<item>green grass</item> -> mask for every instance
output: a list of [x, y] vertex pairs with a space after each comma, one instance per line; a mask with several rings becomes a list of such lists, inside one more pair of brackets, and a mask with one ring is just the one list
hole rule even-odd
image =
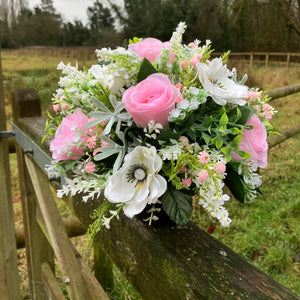
[[[251, 203], [241, 204], [233, 199], [227, 205], [232, 221], [230, 228], [223, 228], [212, 220], [209, 219], [202, 209], [196, 211], [192, 219], [203, 228], [216, 227], [213, 234], [217, 238], [273, 278], [300, 296], [300, 228], [299, 224], [300, 210], [300, 142], [299, 135], [275, 147], [270, 150], [268, 168], [261, 171], [263, 178], [262, 194]], [[11, 92], [14, 88], [27, 87], [32, 87], [38, 90], [42, 101], [43, 115], [51, 104], [50, 99], [57, 86], [60, 75], [55, 68], [61, 59], [66, 63], [70, 60], [66, 57], [55, 57], [43, 55], [39, 56], [34, 53], [28, 57], [13, 51], [9, 52], [5, 51], [2, 55], [2, 61], [6, 92], [7, 116], [11, 116], [10, 99]], [[292, 67], [288, 70], [284, 67], [273, 66], [267, 69], [261, 67], [246, 71], [245, 65], [236, 66], [241, 76], [245, 72], [249, 74], [248, 85], [268, 89], [300, 82], [300, 70], [296, 67]], [[283, 99], [274, 100], [271, 104], [279, 111], [272, 121], [275, 129], [280, 132], [300, 123], [300, 93]], [[111, 299], [140, 299], [140, 297], [118, 270], [114, 268], [115, 284], [114, 290], [110, 292]], [[91, 266], [92, 263], [92, 250], [85, 247], [85, 237], [77, 237], [75, 243], [79, 250]], [[81, 62], [79, 58], [79, 64], [89, 66], [97, 60]], [[18, 185], [14, 183], [14, 197], [18, 196]], [[20, 214], [20, 204], [15, 202], [16, 214]], [[65, 216], [68, 214], [60, 201], [61, 208]], [[13, 170], [16, 170], [16, 161], [12, 158]], [[76, 60], [76, 50], [75, 55], [71, 60], [73, 64]], [[14, 171], [12, 178], [16, 179], [17, 175]], [[20, 278], [25, 278], [24, 272]]]

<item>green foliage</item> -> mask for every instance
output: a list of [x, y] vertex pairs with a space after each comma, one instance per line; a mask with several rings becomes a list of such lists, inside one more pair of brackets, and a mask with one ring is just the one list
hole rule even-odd
[[92, 242], [96, 235], [101, 229], [103, 226], [103, 218], [109, 211], [111, 209], [114, 207], [114, 204], [108, 201], [104, 201], [100, 206], [93, 211], [93, 214], [91, 218], [93, 221], [94, 222], [89, 225], [87, 232], [88, 238], [89, 236], [88, 242], [88, 246]]
[[168, 188], [164, 195], [161, 197], [162, 205], [164, 210], [174, 222], [180, 225], [182, 225], [186, 224], [189, 220], [191, 216], [192, 212], [192, 195], [189, 195], [178, 190], [170, 188]]
[[137, 82], [140, 82], [147, 78], [148, 76], [152, 74], [157, 73], [157, 70], [156, 70], [148, 59], [144, 58], [141, 64], [140, 69], [137, 76]]
[[241, 178], [237, 172], [234, 169], [231, 164], [227, 164], [226, 169], [227, 176], [225, 177], [224, 182], [231, 192], [234, 197], [239, 201], [242, 203], [244, 203], [246, 197], [244, 189], [243, 182]]

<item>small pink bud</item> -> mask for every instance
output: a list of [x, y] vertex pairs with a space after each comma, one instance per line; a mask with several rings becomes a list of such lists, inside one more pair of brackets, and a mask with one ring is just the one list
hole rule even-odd
[[180, 173], [178, 174], [181, 174], [185, 173], [186, 168], [187, 167], [184, 166], [180, 167], [180, 168], [178, 172]]
[[209, 175], [207, 171], [205, 170], [206, 171], [202, 171], [198, 173], [198, 180], [201, 182], [206, 182], [209, 177]]
[[96, 165], [92, 162], [88, 162], [85, 166], [85, 172], [89, 174], [93, 173], [96, 169]]
[[188, 65], [186, 61], [182, 61], [180, 64], [181, 68], [184, 68], [188, 66], [186, 65]]
[[225, 173], [226, 169], [226, 165], [223, 163], [219, 162], [215, 167], [215, 171], [219, 174], [221, 175]]
[[94, 156], [102, 150], [100, 148], [96, 148], [95, 150], [94, 148], [93, 155]]
[[187, 45], [191, 48], [195, 48], [195, 44], [192, 42]]
[[268, 104], [264, 104], [263, 107], [263, 111], [268, 112], [271, 110], [271, 106]]
[[180, 103], [183, 99], [183, 97], [181, 95], [176, 98], [176, 103]]
[[53, 108], [54, 112], [59, 112], [60, 109], [59, 104], [55, 104], [54, 106], [53, 104]]
[[267, 120], [271, 120], [272, 118], [272, 114], [268, 112], [268, 114], [267, 112], [265, 116]]
[[87, 143], [87, 145], [90, 150], [94, 148], [95, 148], [96, 144], [96, 139], [94, 136], [88, 139], [86, 145]]
[[177, 87], [175, 88], [181, 89], [182, 88], [182, 84], [181, 83], [177, 83], [175, 86]]
[[202, 56], [200, 53], [196, 53], [193, 57], [197, 58], [199, 62], [199, 60], [203, 57]]
[[69, 108], [71, 106], [67, 103], [62, 103], [61, 106], [62, 110], [65, 110]]
[[190, 61], [190, 63], [194, 66], [196, 66], [198, 64], [199, 60], [195, 57], [193, 57]]
[[210, 160], [210, 156], [209, 155], [206, 151], [201, 151], [203, 152], [200, 152], [198, 156], [198, 160], [203, 164], [207, 164]]
[[187, 137], [183, 136], [182, 137], [181, 135], [180, 140], [184, 147], [185, 146], [189, 146], [189, 141]]
[[190, 178], [187, 178], [183, 180], [182, 181], [183, 186], [188, 187], [190, 187], [192, 182]]

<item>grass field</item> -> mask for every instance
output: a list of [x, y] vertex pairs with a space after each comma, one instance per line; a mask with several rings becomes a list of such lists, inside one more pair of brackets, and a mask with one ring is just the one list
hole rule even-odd
[[[196, 211], [192, 219], [203, 228], [214, 228], [213, 235], [280, 283], [300, 296], [300, 228], [299, 224], [300, 212], [300, 140], [299, 135], [275, 147], [270, 150], [268, 167], [260, 172], [264, 175], [262, 190], [263, 194], [251, 203], [241, 205], [233, 199], [227, 206], [233, 221], [229, 228], [223, 228], [209, 219], [203, 211]], [[79, 67], [88, 66], [96, 62], [90, 49], [86, 49], [87, 53], [82, 48], [77, 53], [75, 48], [69, 53], [65, 49], [60, 53], [33, 48], [25, 51], [2, 51], [2, 60], [8, 121], [11, 121], [10, 95], [13, 89], [24, 87], [32, 87], [38, 90], [42, 101], [43, 114], [45, 115], [52, 95], [56, 88], [59, 74], [55, 67], [61, 60], [65, 63], [78, 61]], [[249, 76], [248, 85], [263, 88], [268, 90], [274, 88], [300, 82], [300, 66], [291, 66], [289, 70], [274, 64], [267, 69], [256, 65], [252, 70], [247, 70], [247, 65], [238, 65], [237, 68], [241, 77], [245, 71]], [[270, 103], [279, 111], [272, 121], [276, 131], [281, 132], [295, 125], [300, 123], [300, 93], [284, 98], [275, 100]], [[141, 299], [116, 269], [115, 274], [116, 286], [110, 295], [112, 299]], [[13, 182], [13, 193], [17, 227], [21, 225], [21, 207], [18, 187], [15, 155], [11, 154], [11, 158]], [[25, 255], [23, 250], [19, 250], [20, 262], [20, 275], [23, 282], [22, 289], [23, 297], [28, 293]], [[85, 247], [84, 237], [72, 239], [88, 262], [91, 263], [92, 255], [91, 250]], [[66, 210], [60, 202], [61, 210]]]

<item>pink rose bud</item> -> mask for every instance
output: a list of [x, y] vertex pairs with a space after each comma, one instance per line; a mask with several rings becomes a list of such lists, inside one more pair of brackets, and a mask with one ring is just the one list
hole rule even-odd
[[168, 125], [168, 118], [169, 114], [175, 107], [176, 100], [180, 95], [179, 90], [174, 86], [172, 84], [166, 75], [160, 73], [156, 73], [147, 77], [147, 78], [136, 85], [131, 87], [124, 92], [122, 100], [125, 104], [125, 108], [132, 116], [136, 124], [141, 127], [145, 128], [152, 119], [156, 123], [160, 123], [164, 127]]
[[192, 42], [187, 45], [191, 48], [195, 48], [195, 44]]
[[170, 62], [173, 63], [175, 56], [175, 52], [171, 51], [171, 43], [169, 42], [164, 42], [164, 43], [157, 39], [153, 38], [147, 38], [145, 39], [144, 39], [140, 42], [135, 43], [128, 46], [129, 49], [134, 52], [137, 53], [140, 58], [144, 58], [148, 59], [151, 63], [155, 62], [155, 61], [160, 54], [163, 48], [170, 49], [170, 53], [171, 59], [170, 57]]
[[175, 86], [177, 87], [175, 88], [181, 89], [182, 88], [182, 84], [181, 83], [177, 83]]
[[[267, 136], [267, 132], [265, 127], [256, 114], [255, 113], [245, 125], [251, 125], [254, 127], [250, 130], [244, 129], [242, 136], [242, 140], [239, 145], [239, 150], [247, 152], [252, 156], [248, 159], [251, 161], [255, 161], [259, 167], [263, 168], [267, 168], [267, 155], [268, 149]], [[243, 159], [237, 154], [233, 152], [231, 154], [233, 161], [240, 161]]]

